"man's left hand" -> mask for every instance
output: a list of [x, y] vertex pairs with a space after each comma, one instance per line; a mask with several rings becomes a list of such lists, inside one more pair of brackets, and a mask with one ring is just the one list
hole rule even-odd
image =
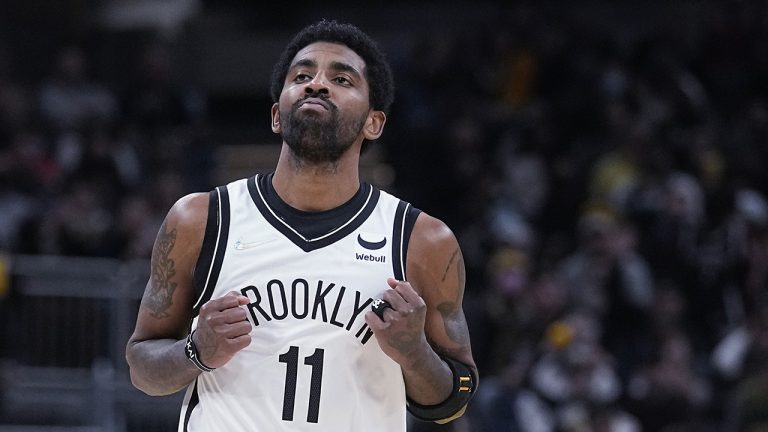
[[383, 312], [383, 320], [372, 311], [368, 311], [365, 316], [366, 322], [373, 332], [382, 350], [391, 358], [403, 367], [408, 367], [419, 361], [422, 355], [430, 349], [424, 331], [426, 312], [427, 308], [423, 299], [413, 288], [409, 282], [389, 278], [387, 282], [391, 289], [385, 291], [381, 298], [389, 303], [390, 307], [385, 308]]

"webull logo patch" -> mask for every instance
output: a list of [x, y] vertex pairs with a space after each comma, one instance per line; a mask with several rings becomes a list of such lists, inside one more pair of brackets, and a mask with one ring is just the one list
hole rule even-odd
[[357, 241], [359, 245], [366, 249], [373, 250], [377, 250], [382, 248], [386, 245], [387, 241], [386, 237], [379, 241], [375, 241], [371, 242], [363, 239], [362, 234], [358, 234]]
[[355, 259], [359, 261], [385, 263], [387, 255], [380, 253], [387, 243], [387, 238], [385, 235], [372, 233], [366, 233], [365, 232], [357, 234], [355, 249]]

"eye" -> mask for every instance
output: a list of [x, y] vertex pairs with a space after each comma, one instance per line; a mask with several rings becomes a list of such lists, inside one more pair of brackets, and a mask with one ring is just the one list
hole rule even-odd
[[343, 76], [338, 76], [333, 80], [337, 83], [345, 86], [349, 86], [353, 84], [352, 83], [347, 77]]
[[309, 75], [304, 73], [299, 73], [294, 77], [294, 81], [297, 82], [302, 82], [307, 81], [312, 79], [313, 78]]

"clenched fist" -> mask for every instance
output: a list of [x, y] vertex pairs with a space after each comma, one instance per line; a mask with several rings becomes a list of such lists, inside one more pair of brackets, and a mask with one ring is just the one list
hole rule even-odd
[[201, 307], [196, 330], [193, 335], [194, 342], [198, 350], [200, 361], [209, 368], [218, 368], [226, 364], [236, 353], [249, 345], [251, 341], [250, 331], [252, 327], [247, 318], [247, 312], [240, 307], [249, 303], [249, 299], [239, 293], [232, 291], [221, 298], [210, 300]]

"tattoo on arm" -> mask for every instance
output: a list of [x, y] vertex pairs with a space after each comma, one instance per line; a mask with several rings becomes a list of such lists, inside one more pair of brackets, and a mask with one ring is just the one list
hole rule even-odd
[[460, 256], [460, 250], [458, 247], [453, 253], [446, 267], [443, 275], [441, 280], [443, 283], [446, 279], [449, 270], [454, 261], [459, 254]]
[[447, 336], [458, 345], [462, 347], [466, 346], [469, 341], [469, 336], [467, 332], [466, 321], [463, 314], [459, 311], [456, 303], [449, 302], [445, 302], [438, 305], [438, 309], [443, 319], [444, 329]]
[[459, 283], [459, 289], [463, 291], [464, 285], [465, 287], [466, 275], [465, 266], [462, 251], [458, 247], [453, 253], [445, 269], [442, 277], [440, 282], [445, 282], [450, 269], [453, 264], [456, 263], [457, 278]]
[[174, 247], [177, 233], [175, 229], [166, 232], [166, 224], [163, 223], [154, 249], [152, 258], [153, 264], [151, 272], [152, 283], [142, 302], [146, 307], [152, 311], [152, 316], [159, 319], [169, 317], [167, 310], [172, 304], [172, 296], [177, 284], [171, 280], [176, 273], [174, 260], [169, 257]]
[[438, 305], [437, 308], [442, 317], [445, 331], [447, 336], [458, 345], [463, 348], [469, 343], [469, 336], [467, 330], [465, 317], [461, 310], [461, 300], [466, 278], [466, 273], [464, 264], [463, 255], [458, 247], [450, 259], [443, 278], [443, 282], [451, 266], [455, 261], [456, 267], [458, 285], [456, 291], [456, 298], [452, 301], [446, 301]]
[[459, 249], [457, 249], [458, 253], [457, 274], [459, 285], [459, 294], [464, 290], [466, 279], [466, 271], [464, 262], [463, 255]]

